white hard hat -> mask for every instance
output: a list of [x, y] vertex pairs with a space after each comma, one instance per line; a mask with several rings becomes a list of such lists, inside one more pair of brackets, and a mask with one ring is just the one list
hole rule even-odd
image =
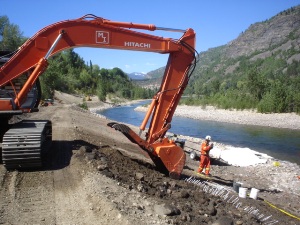
[[209, 135], [205, 137], [205, 140], [207, 140], [211, 141], [211, 135], [210, 137]]

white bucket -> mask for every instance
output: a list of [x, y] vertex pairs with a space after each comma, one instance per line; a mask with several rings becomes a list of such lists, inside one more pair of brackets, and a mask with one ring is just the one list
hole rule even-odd
[[252, 188], [250, 194], [250, 196], [249, 197], [253, 199], [257, 199], [257, 197], [259, 190], [255, 188]]
[[244, 198], [246, 198], [247, 194], [247, 188], [239, 187], [239, 197]]

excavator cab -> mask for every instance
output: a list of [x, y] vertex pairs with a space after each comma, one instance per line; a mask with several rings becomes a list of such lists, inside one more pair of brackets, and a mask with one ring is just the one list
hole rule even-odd
[[[30, 75], [30, 71], [27, 72], [22, 74], [16, 78], [5, 84], [1, 86], [0, 87], [0, 101], [10, 99], [10, 101], [14, 109], [6, 112], [8, 114], [19, 114], [21, 113], [17, 111], [19, 110], [15, 110], [14, 100], [28, 79]], [[28, 92], [26, 97], [20, 107], [22, 109], [30, 109], [34, 111], [38, 111], [38, 107], [41, 97], [41, 88], [40, 83], [38, 78], [34, 84], [33, 84], [31, 89]], [[13, 52], [5, 51], [0, 51], [0, 67], [10, 60], [10, 58], [13, 54]], [[4, 113], [0, 111], [0, 117]]]

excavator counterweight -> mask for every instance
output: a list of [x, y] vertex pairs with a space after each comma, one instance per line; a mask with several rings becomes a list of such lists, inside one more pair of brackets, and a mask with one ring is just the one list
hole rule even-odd
[[[165, 137], [166, 132], [170, 129], [173, 115], [185, 88], [196, 65], [195, 32], [190, 28], [185, 30], [179, 29], [163, 28], [150, 24], [142, 24], [112, 21], [89, 14], [77, 19], [61, 21], [50, 25], [42, 29], [29, 39], [9, 58], [4, 62], [0, 69], [0, 140], [2, 144], [2, 159], [6, 168], [32, 167], [42, 165], [42, 153], [44, 148], [50, 144], [52, 129], [50, 121], [36, 121], [31, 123], [27, 121], [12, 127], [8, 122], [12, 116], [24, 113], [38, 112], [39, 103], [41, 99], [41, 90], [39, 82], [39, 78], [48, 67], [48, 58], [65, 49], [77, 47], [85, 47], [128, 50], [133, 51], [143, 51], [169, 55], [168, 61], [165, 70], [160, 88], [153, 98], [151, 106], [140, 128], [142, 132], [149, 120], [151, 122], [145, 136], [141, 137], [124, 124], [111, 123], [107, 125], [121, 132], [131, 141], [140, 146], [142, 150], [146, 151], [157, 167], [174, 178], [179, 178], [185, 163], [185, 152], [172, 141]], [[161, 30], [184, 33], [178, 40], [144, 33], [136, 30], [147, 30], [152, 31]], [[16, 140], [24, 140], [25, 146], [35, 143], [31, 150], [21, 147], [23, 143], [17, 143]]]

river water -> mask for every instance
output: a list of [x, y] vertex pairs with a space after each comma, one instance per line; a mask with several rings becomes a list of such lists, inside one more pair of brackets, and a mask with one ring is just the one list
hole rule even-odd
[[[172, 122], [170, 132], [177, 134], [199, 138], [203, 138], [207, 135], [212, 136], [213, 141], [236, 147], [243, 147], [266, 154], [280, 160], [289, 161], [300, 165], [300, 131], [296, 130], [274, 128], [255, 126], [234, 124], [218, 122], [196, 120], [177, 116], [174, 116]], [[146, 113], [144, 112], [133, 111], [137, 106], [149, 103], [149, 101], [143, 101], [138, 103], [120, 107], [110, 108], [98, 113], [109, 119], [123, 123], [131, 124], [135, 126], [140, 126]]]

